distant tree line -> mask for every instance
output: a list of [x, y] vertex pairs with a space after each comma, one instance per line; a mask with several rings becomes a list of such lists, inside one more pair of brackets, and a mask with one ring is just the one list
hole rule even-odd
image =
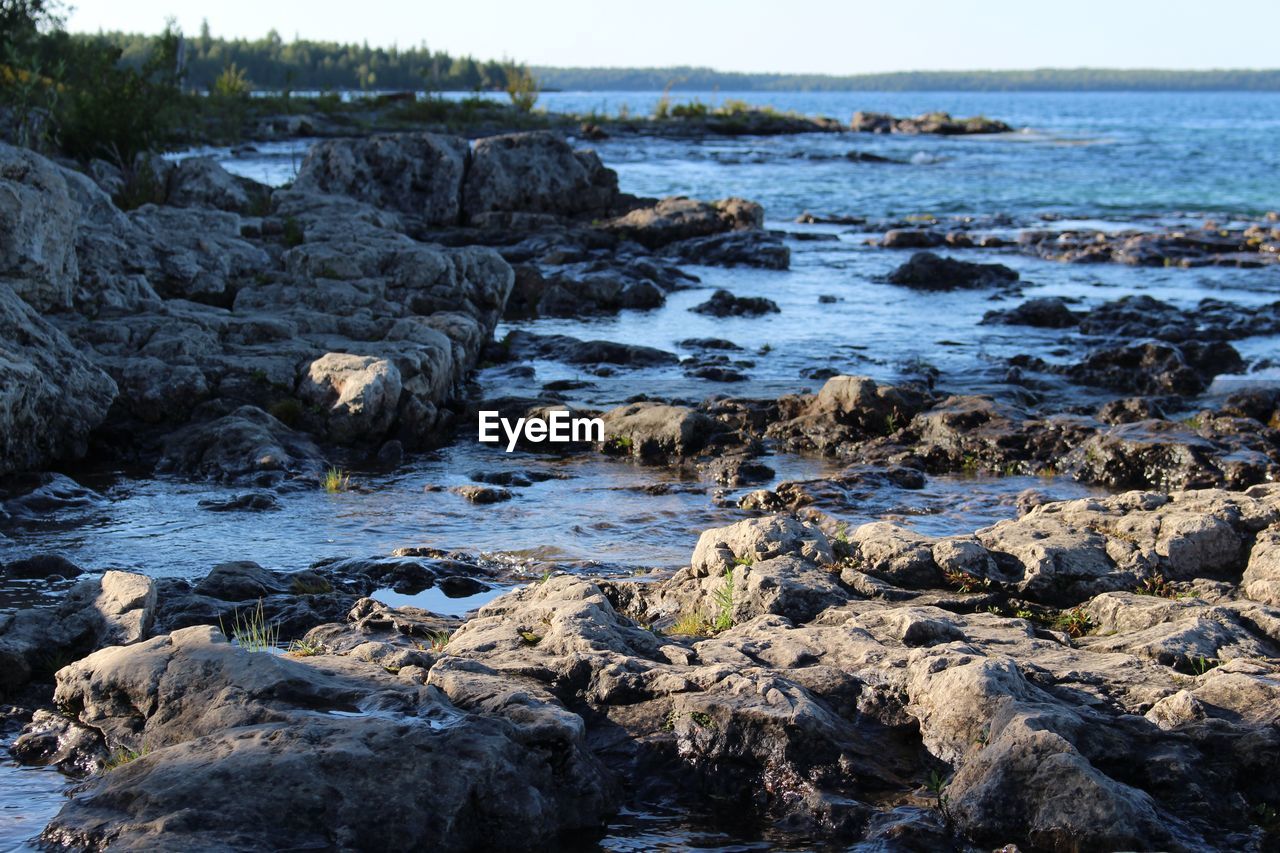
[[929, 71], [867, 74], [844, 76], [723, 72], [708, 68], [686, 67], [652, 68], [567, 68], [537, 67], [530, 69], [544, 90], [631, 91], [675, 90], [680, 91], [939, 91], [1174, 91], [1205, 90], [1280, 91], [1280, 69], [1187, 71], [1152, 69], [1038, 69], [1018, 71]]
[[[208, 91], [228, 68], [234, 67], [254, 90], [375, 90], [504, 91], [516, 82], [513, 78], [527, 73], [526, 67], [510, 61], [480, 60], [470, 56], [453, 56], [444, 51], [432, 51], [424, 44], [406, 49], [302, 40], [285, 41], [275, 29], [261, 39], [227, 39], [213, 36], [206, 22], [198, 35], [186, 37], [183, 46], [183, 66], [186, 86]], [[94, 34], [76, 34], [78, 40], [109, 45], [120, 50], [124, 63], [139, 65], [152, 53], [155, 37], [136, 33], [109, 32]]]

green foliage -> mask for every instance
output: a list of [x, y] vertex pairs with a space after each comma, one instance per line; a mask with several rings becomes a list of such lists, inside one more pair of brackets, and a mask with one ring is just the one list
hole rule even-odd
[[305, 240], [304, 230], [296, 218], [290, 216], [283, 221], [282, 230], [282, 239], [285, 245], [291, 248], [302, 244]]
[[519, 633], [520, 640], [525, 645], [532, 646], [536, 645], [541, 641], [542, 637], [534, 632], [526, 630], [521, 630]]
[[16, 142], [38, 149], [58, 149], [75, 159], [107, 158], [128, 171], [138, 154], [171, 144], [186, 105], [182, 92], [179, 62], [181, 34], [170, 25], [157, 37], [148, 38], [135, 63], [123, 64], [121, 49], [95, 37], [69, 35], [63, 28], [55, 4], [42, 0], [0, 0], [0, 104], [13, 111]]
[[715, 610], [711, 620], [711, 627], [713, 631], [720, 632], [733, 627], [735, 623], [733, 613], [735, 601], [735, 571], [731, 567], [726, 573], [722, 585], [713, 593], [712, 598]]
[[279, 627], [266, 621], [262, 600], [260, 598], [255, 608], [242, 615], [238, 607], [233, 613], [233, 623], [229, 634], [220, 617], [219, 623], [222, 633], [242, 649], [251, 652], [270, 652], [277, 648], [279, 643]]
[[1150, 577], [1143, 579], [1134, 592], [1138, 594], [1173, 599], [1183, 597], [1175, 585], [1169, 581], [1159, 572]]
[[431, 651], [437, 653], [442, 653], [445, 649], [451, 637], [450, 631], [445, 630], [430, 632], [427, 636], [427, 641], [426, 648]]
[[694, 610], [690, 610], [681, 613], [669, 629], [670, 634], [676, 636], [703, 636], [708, 634], [712, 628], [710, 622], [702, 612]]
[[709, 729], [715, 729], [719, 727], [708, 713], [695, 711], [690, 713], [690, 719], [699, 726]]
[[1220, 665], [1221, 661], [1204, 657], [1203, 655], [1197, 657], [1188, 659], [1188, 663], [1193, 673], [1198, 676], [1203, 675]]
[[210, 89], [210, 94], [218, 97], [231, 98], [247, 97], [251, 90], [251, 85], [243, 69], [231, 62], [223, 70], [214, 81]]
[[144, 756], [150, 752], [150, 748], [144, 747], [140, 750], [133, 750], [125, 748], [118, 749], [109, 756], [103, 763], [103, 772], [109, 772], [115, 770]]
[[1081, 606], [1061, 613], [1054, 622], [1055, 627], [1074, 638], [1079, 638], [1085, 636], [1096, 627], [1091, 617], [1087, 614]]
[[505, 90], [515, 108], [522, 113], [530, 113], [539, 98], [539, 87], [535, 78], [525, 67], [510, 63], [504, 68], [506, 79]]
[[[185, 56], [188, 80], [195, 89], [213, 91], [217, 80], [229, 66], [234, 66], [257, 87], [273, 91], [308, 90], [347, 90], [506, 91], [512, 71], [533, 78], [527, 66], [494, 60], [479, 60], [470, 56], [452, 56], [447, 52], [429, 50], [425, 44], [405, 49], [361, 44], [301, 40], [285, 41], [274, 29], [259, 39], [228, 39], [213, 36], [206, 23], [197, 36], [187, 40]], [[126, 63], [137, 64], [147, 51], [148, 36], [110, 31], [99, 38], [120, 50]], [[100, 36], [77, 36], [84, 39], [94, 39]]]
[[347, 491], [350, 487], [350, 477], [337, 468], [330, 468], [326, 473], [322, 484], [325, 491], [332, 494]]

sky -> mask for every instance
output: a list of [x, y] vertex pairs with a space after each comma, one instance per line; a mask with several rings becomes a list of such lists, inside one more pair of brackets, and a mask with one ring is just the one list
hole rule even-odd
[[485, 58], [509, 58], [533, 65], [635, 67], [704, 66], [731, 71], [843, 74], [909, 70], [1019, 69], [1053, 67], [1176, 68], [1273, 68], [1279, 65], [1280, 2], [1239, 2], [1217, 7], [1199, 0], [1072, 0], [1067, 4], [1028, 0], [897, 0], [890, 2], [815, 0], [644, 0], [640, 3], [581, 0], [469, 0], [366, 0], [362, 3], [312, 0], [69, 0], [68, 28], [78, 31], [119, 30], [156, 33], [170, 16], [190, 35], [207, 19], [214, 36], [258, 38], [274, 28], [284, 37], [408, 47], [424, 42], [433, 49]]

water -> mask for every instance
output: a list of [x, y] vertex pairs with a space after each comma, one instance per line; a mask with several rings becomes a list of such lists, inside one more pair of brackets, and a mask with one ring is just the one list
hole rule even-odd
[[[857, 109], [913, 114], [936, 109], [1001, 118], [1025, 130], [993, 137], [948, 138], [835, 135], [694, 140], [617, 137], [590, 144], [619, 175], [623, 190], [643, 195], [742, 196], [764, 203], [769, 227], [799, 234], [828, 233], [832, 241], [789, 239], [793, 267], [786, 272], [692, 267], [703, 287], [670, 295], [664, 308], [604, 318], [505, 323], [497, 334], [516, 328], [656, 346], [689, 355], [677, 342], [692, 337], [725, 337], [741, 345], [748, 381], [729, 385], [688, 378], [679, 367], [624, 371], [602, 378], [556, 362], [534, 362], [535, 379], [516, 378], [499, 366], [477, 376], [484, 395], [528, 394], [551, 380], [579, 378], [593, 385], [570, 396], [578, 404], [604, 409], [637, 392], [694, 401], [716, 394], [769, 397], [819, 388], [813, 370], [832, 369], [894, 382], [935, 367], [946, 390], [1007, 395], [1004, 359], [1023, 352], [1061, 360], [1080, 349], [1075, 332], [976, 325], [986, 311], [1034, 296], [1068, 296], [1085, 306], [1141, 292], [1187, 307], [1208, 295], [1249, 306], [1280, 299], [1280, 268], [1183, 270], [1058, 264], [1010, 253], [958, 252], [961, 257], [1005, 263], [1022, 273], [1024, 295], [997, 302], [989, 292], [915, 293], [879, 281], [909, 253], [877, 249], [857, 227], [795, 224], [801, 211], [881, 219], [918, 214], [1008, 215], [1018, 225], [1034, 225], [1047, 214], [1106, 229], [1251, 217], [1280, 206], [1280, 95], [1263, 93], [675, 93], [673, 102], [697, 99], [713, 105], [734, 97], [775, 108], [847, 119]], [[598, 458], [503, 453], [466, 435], [440, 452], [410, 456], [395, 473], [354, 470], [355, 491], [333, 495], [315, 491], [282, 495], [282, 510], [264, 513], [209, 513], [197, 504], [243, 490], [97, 470], [71, 473], [102, 496], [100, 501], [0, 529], [0, 561], [37, 552], [57, 551], [87, 569], [127, 568], [158, 576], [197, 578], [223, 560], [251, 559], [275, 569], [299, 569], [325, 557], [375, 555], [413, 544], [508, 555], [540, 562], [587, 563], [602, 571], [625, 572], [686, 563], [700, 531], [748, 516], [733, 505], [745, 489], [722, 489], [669, 471]], [[1015, 514], [1013, 497], [1027, 487], [1068, 498], [1090, 492], [1076, 483], [1015, 478], [930, 478], [925, 490], [872, 489], [829, 511], [853, 525], [883, 517], [934, 535], [961, 533]], [[0, 848], [34, 834], [61, 802], [57, 776], [0, 766], [0, 808], [22, 821], [0, 832]], [[624, 815], [604, 845], [608, 849], [717, 847], [734, 843], [714, 833], [696, 838], [680, 816]], [[308, 141], [264, 143], [248, 154], [211, 150], [233, 171], [277, 185], [293, 178]], [[532, 469], [558, 477], [518, 490], [510, 502], [478, 507], [435, 487], [467, 484], [473, 471]], [[545, 93], [539, 104], [553, 110], [648, 113], [661, 93]], [[713, 287], [774, 299], [782, 313], [757, 319], [713, 319], [689, 312]], [[826, 477], [838, 469], [825, 460], [777, 454], [765, 458], [780, 480]], [[474, 599], [384, 598], [459, 614], [498, 591]], [[1276, 339], [1252, 339], [1237, 344], [1250, 361], [1274, 355]], [[1046, 398], [1048, 408], [1098, 396], [1081, 388]], [[892, 157], [901, 165], [849, 161], [850, 150]], [[27, 606], [36, 592], [28, 584], [7, 606]], [[1229, 376], [1212, 393], [1230, 390]]]

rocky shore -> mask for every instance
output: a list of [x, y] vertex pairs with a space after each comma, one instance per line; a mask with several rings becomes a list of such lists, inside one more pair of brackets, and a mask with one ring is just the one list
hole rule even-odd
[[[228, 556], [197, 579], [87, 571], [57, 553], [0, 562], [4, 578], [43, 579], [56, 599], [0, 617], [0, 681], [20, 763], [55, 767], [79, 782], [41, 840], [60, 849], [556, 849], [598, 842], [614, 815], [660, 805], [795, 846], [979, 850], [1272, 850], [1280, 830], [1280, 393], [1260, 386], [1201, 401], [1215, 377], [1244, 370], [1241, 341], [1280, 332], [1280, 310], [1208, 299], [1189, 311], [1144, 294], [1083, 306], [1061, 298], [1023, 298], [1021, 273], [976, 251], [1152, 265], [1271, 263], [1275, 233], [1269, 222], [1193, 233], [999, 235], [1013, 222], [858, 222], [883, 248], [912, 250], [873, 287], [937, 297], [966, 289], [1002, 296], [983, 324], [1071, 331], [1082, 345], [1000, 361], [1009, 396], [951, 393], [937, 371], [892, 384], [829, 370], [815, 393], [687, 399], [641, 393], [600, 410], [572, 394], [596, 379], [662, 366], [733, 389], [766, 351], [714, 336], [680, 341], [683, 350], [519, 328], [495, 341], [501, 321], [599, 317], [657, 308], [701, 282], [684, 265], [775, 271], [791, 265], [789, 244], [752, 200], [632, 197], [594, 152], [542, 131], [467, 138], [425, 132], [329, 139], [313, 146], [291, 187], [273, 189], [230, 175], [209, 159], [147, 160], [158, 181], [154, 200], [126, 211], [116, 204], [125, 175], [100, 162], [82, 172], [24, 150], [0, 145], [0, 475], [0, 521], [96, 499], [60, 469], [81, 460], [242, 489], [207, 511], [268, 512], [355, 462], [394, 471], [407, 454], [466, 439], [478, 408], [517, 418], [559, 409], [602, 418], [604, 439], [554, 449], [554, 454], [666, 471], [744, 513], [745, 521], [703, 530], [682, 565], [637, 573], [547, 556], [519, 560], [441, 548], [430, 536], [378, 556], [320, 560], [297, 572]], [[940, 475], [1068, 478], [1100, 493], [1065, 502], [1028, 489], [1005, 521], [934, 537], [886, 520], [852, 526], [843, 518], [869, 489], [919, 491]], [[765, 325], [785, 310], [777, 299], [716, 288], [687, 303], [689, 315]], [[555, 475], [498, 468], [447, 488], [482, 512]], [[532, 376], [531, 361], [571, 365], [575, 375], [518, 396], [488, 397], [470, 381], [479, 366]], [[859, 114], [854, 130], [889, 133], [1008, 132], [999, 122]], [[376, 600], [430, 590], [492, 599], [461, 618]], [[834, 474], [776, 481], [771, 455], [822, 459]]]

